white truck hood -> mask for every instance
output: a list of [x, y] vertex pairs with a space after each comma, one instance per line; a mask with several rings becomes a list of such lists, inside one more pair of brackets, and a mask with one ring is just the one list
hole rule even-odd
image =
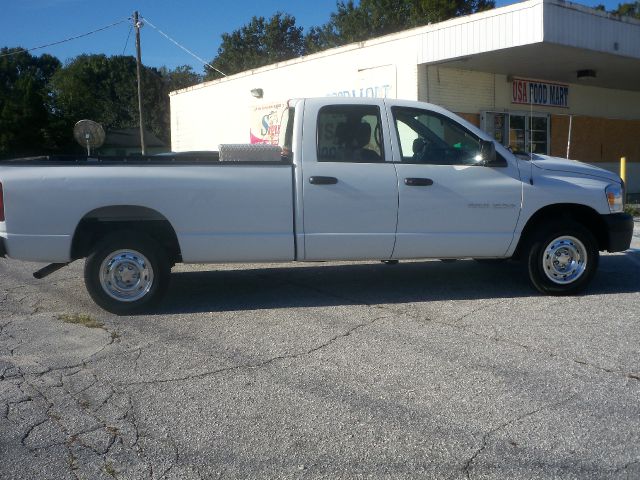
[[574, 160], [565, 159], [560, 157], [553, 157], [545, 155], [534, 154], [532, 160], [535, 166], [545, 170], [558, 171], [570, 173], [575, 173], [588, 176], [595, 177], [618, 183], [622, 183], [620, 177], [616, 174], [607, 170], [597, 167], [593, 165]]

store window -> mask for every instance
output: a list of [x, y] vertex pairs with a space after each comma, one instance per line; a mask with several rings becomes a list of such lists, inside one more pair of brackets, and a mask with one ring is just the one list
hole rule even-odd
[[527, 154], [531, 153], [548, 154], [550, 142], [549, 115], [545, 114], [510, 112], [482, 112], [482, 128], [504, 146], [510, 147], [513, 152]]

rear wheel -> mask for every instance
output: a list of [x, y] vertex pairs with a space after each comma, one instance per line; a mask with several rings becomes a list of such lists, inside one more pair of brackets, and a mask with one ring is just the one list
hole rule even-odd
[[96, 247], [86, 260], [84, 272], [86, 288], [94, 301], [105, 310], [119, 315], [139, 312], [153, 307], [164, 295], [169, 281], [170, 267], [166, 252], [153, 240], [141, 234], [133, 235], [121, 232], [110, 235]]
[[592, 233], [579, 224], [572, 222], [564, 224], [555, 224], [546, 227], [538, 233], [530, 244], [528, 259], [528, 266], [529, 278], [536, 289], [545, 294], [558, 295], [569, 295], [578, 293], [585, 289], [595, 273], [599, 262], [599, 253], [597, 243]]

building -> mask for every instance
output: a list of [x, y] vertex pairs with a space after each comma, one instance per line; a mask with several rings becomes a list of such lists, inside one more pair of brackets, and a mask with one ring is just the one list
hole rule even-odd
[[640, 193], [640, 21], [607, 13], [560, 0], [529, 0], [523, 2], [342, 47], [245, 72], [171, 93], [171, 119], [172, 147], [175, 151], [216, 149], [219, 143], [271, 142], [277, 140], [280, 112], [289, 98], [315, 96], [352, 96], [404, 98], [439, 104], [459, 114], [491, 134], [499, 141], [515, 150], [542, 153], [585, 161], [618, 172], [620, 157], [627, 157], [628, 192]]

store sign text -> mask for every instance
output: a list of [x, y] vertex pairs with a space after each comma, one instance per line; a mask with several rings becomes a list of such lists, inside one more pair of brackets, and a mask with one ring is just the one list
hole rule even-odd
[[527, 104], [568, 108], [569, 85], [550, 83], [524, 79], [514, 78], [512, 84], [512, 103], [521, 104]]
[[351, 97], [380, 98], [387, 98], [390, 94], [392, 86], [387, 84], [382, 85], [375, 85], [358, 88], [357, 89], [343, 90], [327, 93], [326, 96]]

